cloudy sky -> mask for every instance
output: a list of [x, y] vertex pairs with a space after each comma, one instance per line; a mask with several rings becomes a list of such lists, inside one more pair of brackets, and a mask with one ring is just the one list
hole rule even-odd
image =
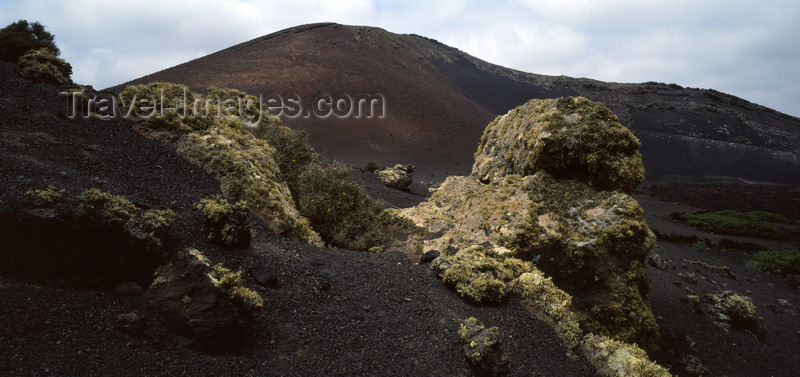
[[189, 1], [184, 0], [115, 2], [84, 0], [56, 1], [30, 1], [0, 0], [0, 26], [22, 19], [42, 22], [55, 37], [63, 57], [73, 65], [73, 80], [102, 89], [223, 49], [232, 45], [299, 24], [328, 21], [345, 24], [377, 26], [396, 33], [412, 33], [430, 37], [492, 63], [534, 73], [580, 77], [619, 82], [657, 81], [690, 87], [711, 88], [800, 117], [800, 0], [663, 0], [572, 0], [444, 1], [414, 0], [392, 1], [269, 1], [241, 0]]

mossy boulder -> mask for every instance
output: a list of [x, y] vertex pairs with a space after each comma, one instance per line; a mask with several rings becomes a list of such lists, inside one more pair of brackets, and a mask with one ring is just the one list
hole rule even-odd
[[146, 306], [160, 321], [177, 334], [192, 340], [190, 346], [209, 351], [223, 351], [238, 348], [243, 345], [242, 339], [250, 323], [253, 311], [257, 310], [263, 306], [263, 300], [259, 294], [242, 285], [241, 271], [235, 273], [219, 264], [213, 266], [208, 258], [196, 249], [184, 249], [176, 254], [169, 262], [157, 270], [154, 281], [144, 294], [143, 298]]
[[705, 297], [706, 304], [702, 311], [707, 317], [725, 329], [732, 328], [736, 330], [742, 330], [751, 332], [759, 339], [763, 340], [766, 335], [766, 327], [761, 316], [759, 314], [756, 306], [749, 297], [743, 296], [731, 291], [727, 290], [719, 294], [707, 294]]
[[618, 190], [629, 193], [644, 180], [644, 170], [639, 150], [640, 142], [627, 128], [620, 124], [618, 118], [602, 104], [580, 97], [568, 97], [555, 99], [532, 100], [495, 119], [485, 130], [475, 155], [472, 174], [485, 182], [510, 174], [529, 175], [542, 170], [557, 178], [568, 178], [575, 179], [599, 190]]
[[414, 172], [414, 166], [410, 165], [406, 165], [396, 164], [395, 166], [377, 170], [375, 173], [381, 182], [386, 186], [398, 190], [407, 191], [412, 182], [412, 178], [410, 174]]
[[[563, 323], [573, 342], [580, 336], [579, 326], [622, 341], [638, 343], [645, 350], [653, 350], [658, 336], [658, 327], [650, 307], [651, 282], [646, 275], [645, 256], [655, 244], [655, 237], [646, 224], [641, 206], [627, 194], [642, 180], [643, 172], [637, 139], [602, 105], [579, 97], [553, 100], [533, 100], [501, 117], [488, 126], [477, 152], [472, 176], [449, 177], [427, 201], [399, 213], [427, 231], [429, 235], [418, 237], [423, 246], [421, 251], [438, 250], [444, 253], [433, 264], [447, 284], [469, 274], [448, 272], [440, 267], [451, 263], [453, 258], [481, 265], [468, 281], [456, 283], [456, 289], [467, 297], [501, 297], [511, 288], [527, 298], [537, 298], [537, 280], [528, 275], [523, 282], [518, 277], [534, 272], [529, 269], [515, 271], [512, 277], [502, 272], [503, 260], [530, 261], [570, 298], [570, 303], [560, 305], [581, 314]], [[492, 264], [484, 261], [489, 254], [500, 261]]]
[[507, 355], [502, 351], [501, 346], [499, 331], [497, 327], [486, 328], [484, 324], [474, 317], [470, 317], [460, 324], [460, 328], [458, 333], [462, 340], [466, 343], [463, 347], [468, 362], [475, 372], [477, 376], [498, 376], [507, 375], [509, 359]]

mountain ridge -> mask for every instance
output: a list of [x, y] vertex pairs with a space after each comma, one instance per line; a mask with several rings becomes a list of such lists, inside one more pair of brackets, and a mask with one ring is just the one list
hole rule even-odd
[[723, 176], [738, 180], [796, 184], [800, 182], [800, 119], [713, 89], [685, 88], [675, 84], [648, 82], [638, 84], [605, 82], [593, 79], [542, 75], [520, 71], [492, 64], [430, 38], [411, 34], [397, 34], [373, 27], [320, 23], [296, 26], [257, 38], [108, 89], [118, 91], [126, 85], [156, 81], [179, 82], [199, 91], [211, 85], [232, 87], [252, 93], [298, 93], [306, 100], [320, 93], [376, 93], [386, 96], [387, 117], [379, 120], [349, 119], [284, 119], [285, 125], [307, 131], [311, 142], [323, 155], [360, 166], [370, 159], [387, 166], [398, 162], [416, 164], [421, 180], [465, 173], [470, 168], [473, 150], [489, 120], [529, 100], [566, 96], [582, 96], [605, 103], [641, 141], [648, 181], [655, 182], [672, 175], [695, 176]]

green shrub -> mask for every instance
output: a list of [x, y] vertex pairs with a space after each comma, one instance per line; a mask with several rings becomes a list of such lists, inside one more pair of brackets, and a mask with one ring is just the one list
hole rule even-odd
[[746, 263], [747, 267], [754, 269], [765, 270], [780, 270], [785, 273], [792, 274], [800, 274], [800, 249], [793, 249], [795, 250], [779, 251], [762, 251], [758, 252], [750, 259]]
[[64, 60], [58, 57], [46, 48], [41, 48], [36, 50], [31, 50], [21, 56], [18, 63], [23, 76], [31, 80], [57, 85], [69, 85], [73, 82], [70, 77], [72, 73], [72, 66]]
[[286, 182], [292, 192], [295, 197], [298, 190], [298, 182], [302, 174], [310, 167], [317, 167], [320, 163], [320, 157], [308, 143], [305, 132], [301, 131], [296, 131], [280, 124], [279, 120], [271, 122], [263, 122], [252, 132], [258, 137], [265, 140], [269, 145], [275, 149], [274, 157], [275, 161], [278, 165], [281, 179]]
[[708, 251], [709, 249], [705, 241], [706, 240], [699, 240], [692, 244], [692, 248], [696, 251], [701, 252]]
[[241, 201], [231, 204], [221, 196], [218, 195], [212, 198], [205, 198], [196, 206], [203, 212], [208, 233], [207, 238], [210, 242], [218, 243], [227, 246], [248, 246], [254, 233], [247, 221], [248, 209], [246, 201]]
[[373, 160], [371, 160], [367, 162], [364, 168], [365, 171], [371, 173], [375, 173], [376, 171], [380, 169], [380, 168], [377, 163]]
[[50, 53], [56, 56], [60, 54], [60, 52], [54, 41], [55, 36], [46, 31], [44, 26], [38, 22], [34, 22], [30, 23], [26, 20], [19, 20], [0, 29], [0, 59], [13, 63], [17, 63], [20, 57], [29, 51], [43, 48], [47, 49]]
[[138, 209], [135, 205], [126, 198], [120, 196], [116, 196], [98, 189], [89, 189], [82, 194], [79, 198], [79, 212], [86, 213], [95, 213], [102, 211], [111, 215], [111, 220], [126, 221], [133, 217]]
[[688, 213], [682, 214], [680, 217], [689, 223], [689, 225], [698, 229], [720, 234], [785, 240], [790, 238], [790, 233], [772, 225], [763, 223], [764, 213], [759, 212], [755, 213], [743, 213], [731, 210], [723, 210], [719, 211], [694, 214]]
[[297, 188], [293, 193], [300, 213], [308, 218], [314, 228], [326, 243], [338, 247], [364, 251], [374, 247], [384, 245], [388, 240], [382, 220], [383, 207], [381, 203], [368, 195], [361, 186], [348, 178], [349, 168], [341, 163], [335, 162], [329, 166], [310, 164], [293, 185]]

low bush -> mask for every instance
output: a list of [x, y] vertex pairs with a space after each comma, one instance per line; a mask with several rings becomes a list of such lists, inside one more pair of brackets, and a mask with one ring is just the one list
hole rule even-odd
[[371, 173], [375, 173], [376, 171], [380, 169], [380, 168], [377, 163], [373, 160], [371, 160], [367, 162], [364, 168], [364, 171]]
[[248, 209], [246, 201], [241, 201], [231, 204], [221, 196], [218, 195], [212, 198], [204, 198], [196, 207], [204, 212], [206, 229], [208, 233], [207, 238], [210, 242], [217, 243], [227, 246], [235, 246], [244, 247], [248, 246], [254, 233], [247, 221]]
[[21, 56], [18, 63], [23, 76], [31, 80], [57, 85], [69, 85], [73, 82], [70, 77], [72, 73], [72, 66], [64, 60], [58, 57], [50, 50], [46, 48], [39, 48], [41, 49], [31, 50]]
[[753, 269], [774, 271], [779, 270], [784, 273], [791, 274], [800, 274], [800, 249], [793, 249], [795, 250], [779, 251], [762, 251], [758, 252], [750, 259], [746, 262], [746, 266]]
[[25, 192], [25, 201], [32, 205], [34, 207], [46, 207], [51, 206], [62, 197], [65, 191], [64, 189], [59, 190], [58, 191], [54, 185], [49, 185], [43, 189], [32, 189]]
[[720, 234], [785, 240], [790, 238], [790, 233], [773, 225], [764, 223], [763, 219], [767, 218], [774, 219], [776, 215], [763, 212], [757, 212], [743, 213], [731, 210], [723, 210], [696, 214], [686, 213], [679, 216], [683, 219], [688, 222], [690, 226], [706, 231]]
[[383, 205], [367, 194], [361, 186], [348, 178], [350, 168], [340, 162], [335, 162], [329, 166], [310, 164], [295, 182], [293, 195], [301, 214], [309, 219], [313, 227], [320, 235], [325, 242], [333, 246], [363, 251], [383, 245], [389, 240], [382, 221]]

